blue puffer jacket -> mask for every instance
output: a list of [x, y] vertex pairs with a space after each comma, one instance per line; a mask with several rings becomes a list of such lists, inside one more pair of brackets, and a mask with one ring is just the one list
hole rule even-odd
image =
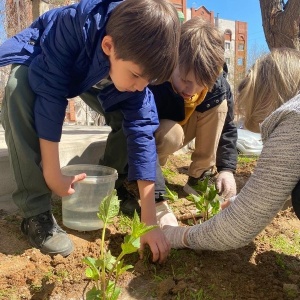
[[[52, 10], [39, 17], [32, 25], [8, 40], [0, 46], [0, 66], [11, 64], [23, 64], [29, 66], [29, 82], [36, 95], [36, 100], [34, 109], [35, 123], [37, 134], [41, 138], [55, 142], [60, 141], [67, 103], [67, 99], [81, 94], [108, 75], [110, 66], [109, 61], [103, 52], [101, 46], [102, 39], [105, 34], [105, 26], [110, 13], [122, 1], [102, 0], [82, 0], [80, 3]], [[147, 88], [142, 92], [120, 92], [112, 87], [101, 92], [101, 104], [106, 111], [121, 109], [124, 115], [124, 129], [128, 142], [129, 180], [155, 180], [155, 171], [156, 153], [155, 140], [153, 135], [158, 126], [158, 120], [156, 108], [152, 93]]]

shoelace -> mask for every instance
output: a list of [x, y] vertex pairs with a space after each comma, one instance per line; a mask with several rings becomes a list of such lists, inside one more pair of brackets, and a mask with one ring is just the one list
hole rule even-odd
[[64, 232], [58, 225], [54, 219], [53, 220], [53, 216], [47, 213], [44, 214], [40, 214], [37, 219], [36, 217], [35, 219], [34, 217], [33, 222], [37, 224], [35, 225], [37, 229], [37, 230], [41, 230], [40, 232], [38, 231], [37, 233], [41, 233], [41, 231], [45, 231], [44, 232], [47, 236], [49, 235], [53, 236], [54, 233]]

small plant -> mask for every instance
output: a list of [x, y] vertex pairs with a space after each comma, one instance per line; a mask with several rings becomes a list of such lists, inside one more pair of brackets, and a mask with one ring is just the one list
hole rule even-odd
[[162, 172], [165, 179], [166, 177], [166, 181], [167, 179], [168, 181], [172, 179], [172, 177], [176, 176], [176, 172], [173, 171], [166, 167], [164, 167], [163, 169], [162, 167]]
[[178, 200], [178, 194], [176, 192], [172, 191], [166, 186], [165, 185], [166, 190], [166, 194], [163, 195], [163, 197], [166, 197], [164, 198], [171, 200], [169, 201], [174, 202]]
[[238, 154], [238, 162], [239, 166], [247, 166], [247, 165], [255, 163], [258, 159], [258, 156], [254, 155], [250, 156], [248, 155], [244, 155], [240, 154], [239, 156]]
[[100, 257], [96, 259], [89, 257], [84, 258], [83, 262], [88, 265], [86, 272], [86, 276], [90, 279], [94, 281], [94, 285], [92, 289], [87, 292], [86, 297], [87, 300], [117, 300], [122, 290], [116, 285], [120, 276], [129, 269], [134, 267], [131, 265], [125, 265], [123, 258], [126, 254], [136, 253], [140, 246], [140, 237], [158, 226], [147, 226], [143, 223], [141, 223], [138, 215], [135, 211], [131, 226], [131, 234], [127, 234], [124, 239], [124, 241], [121, 245], [122, 250], [118, 257], [114, 257], [111, 252], [106, 250], [105, 243], [105, 232], [107, 225], [113, 222], [114, 217], [118, 215], [119, 209], [119, 202], [115, 189], [111, 194], [104, 198], [99, 207], [98, 217], [103, 221], [103, 225], [100, 250]]
[[197, 185], [192, 187], [197, 191], [198, 195], [191, 194], [186, 198], [191, 201], [195, 204], [197, 211], [197, 213], [200, 213], [203, 219], [199, 222], [204, 222], [206, 221], [215, 215], [220, 211], [220, 198], [214, 184], [209, 184], [209, 177], [206, 177], [204, 180], [198, 181]]

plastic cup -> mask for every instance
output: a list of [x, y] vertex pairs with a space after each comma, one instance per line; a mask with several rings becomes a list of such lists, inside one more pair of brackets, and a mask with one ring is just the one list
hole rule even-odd
[[99, 165], [80, 164], [76, 165], [69, 165], [62, 168], [61, 170], [64, 175], [73, 176], [82, 173], [86, 173], [87, 177], [85, 179], [74, 184], [75, 193], [71, 195], [62, 198], [62, 214], [63, 224], [68, 228], [80, 231], [88, 231], [97, 230], [103, 227], [102, 221], [98, 218], [97, 214], [99, 210], [99, 206], [102, 200], [113, 191], [118, 174], [116, 170], [112, 168]]

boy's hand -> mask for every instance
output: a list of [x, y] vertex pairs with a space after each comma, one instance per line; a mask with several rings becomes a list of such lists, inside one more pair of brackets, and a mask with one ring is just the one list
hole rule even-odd
[[41, 151], [43, 172], [44, 178], [49, 188], [56, 194], [61, 197], [70, 195], [75, 192], [74, 187], [74, 183], [83, 179], [86, 178], [86, 174], [83, 173], [78, 175], [72, 176], [66, 176], [61, 173], [59, 159], [59, 152], [58, 143], [49, 141], [48, 140], [40, 139], [40, 145]]
[[54, 177], [50, 176], [45, 176], [45, 179], [48, 186], [55, 194], [61, 197], [67, 196], [72, 194], [75, 192], [74, 187], [74, 183], [82, 180], [86, 178], [86, 174], [82, 173], [74, 176], [67, 176], [60, 174], [60, 176], [56, 176]]
[[143, 256], [143, 251], [145, 247], [146, 244], [148, 244], [151, 250], [152, 254], [152, 260], [153, 262], [157, 262], [157, 260], [160, 264], [165, 262], [170, 252], [171, 248], [170, 244], [163, 232], [160, 228], [156, 228], [141, 237], [140, 257], [142, 260]]
[[[141, 245], [140, 249], [141, 253], [141, 259], [143, 256], [143, 251], [147, 243], [151, 250], [153, 256], [152, 257], [153, 262], [157, 262], [161, 263], [165, 262], [171, 249], [169, 242], [160, 228], [156, 228], [141, 237]], [[157, 225], [156, 209], [155, 205], [154, 196], [154, 182], [149, 181], [137, 180], [138, 184], [141, 202], [141, 221], [148, 225]]]

